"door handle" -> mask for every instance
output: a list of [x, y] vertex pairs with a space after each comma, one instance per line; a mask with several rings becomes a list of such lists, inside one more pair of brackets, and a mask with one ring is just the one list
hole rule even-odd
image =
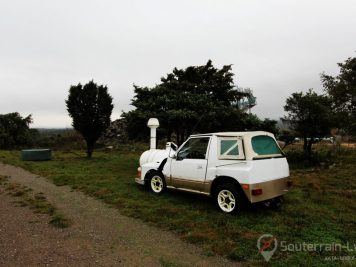
[[197, 168], [198, 169], [202, 169], [203, 168], [202, 165], [198, 165]]

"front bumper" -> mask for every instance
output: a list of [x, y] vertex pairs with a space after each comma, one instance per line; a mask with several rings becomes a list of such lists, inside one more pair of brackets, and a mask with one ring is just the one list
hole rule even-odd
[[[244, 189], [246, 196], [252, 204], [253, 203], [272, 199], [276, 197], [281, 196], [285, 194], [290, 190], [291, 186], [291, 179], [288, 177], [284, 177], [286, 178], [282, 178], [274, 180], [253, 184], [249, 184], [249, 189]], [[253, 195], [253, 190], [255, 189], [262, 189], [262, 194], [258, 195]]]
[[138, 184], [143, 185], [145, 185], [145, 180], [141, 180], [141, 178], [135, 178], [135, 182]]

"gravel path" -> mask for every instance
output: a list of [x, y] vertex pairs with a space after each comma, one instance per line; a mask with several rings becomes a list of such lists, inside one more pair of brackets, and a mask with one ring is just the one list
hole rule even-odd
[[209, 257], [204, 255], [201, 249], [191, 244], [187, 244], [171, 233], [145, 224], [138, 220], [121, 215], [118, 210], [111, 207], [78, 191], [73, 191], [67, 186], [58, 187], [46, 179], [33, 174], [17, 167], [0, 163], [0, 175], [9, 176], [9, 181], [19, 183], [32, 189], [36, 192], [43, 192], [50, 203], [54, 204], [60, 213], [71, 221], [71, 227], [64, 229], [59, 229], [49, 225], [43, 215], [34, 214], [31, 210], [25, 207], [16, 207], [12, 197], [0, 192], [0, 266], [159, 266], [163, 265], [180, 266], [235, 266], [239, 265], [217, 256]]

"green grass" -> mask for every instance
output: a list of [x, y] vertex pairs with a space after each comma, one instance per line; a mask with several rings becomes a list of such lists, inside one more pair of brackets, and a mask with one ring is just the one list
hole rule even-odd
[[160, 258], [159, 261], [161, 266], [164, 267], [183, 267], [185, 266], [172, 262], [167, 260], [163, 258]]
[[134, 183], [140, 151], [134, 151], [128, 147], [124, 149], [111, 151], [96, 151], [92, 160], [85, 159], [84, 154], [77, 151], [75, 153], [55, 151], [53, 161], [37, 162], [22, 162], [18, 151], [0, 151], [0, 161], [22, 167], [34, 173], [48, 177], [57, 185], [67, 185], [100, 199], [118, 208], [122, 214], [141, 219], [145, 222], [174, 232], [184, 240], [201, 246], [207, 255], [218, 254], [248, 265], [282, 266], [289, 265], [320, 266], [351, 265], [356, 263], [356, 259], [352, 261], [325, 261], [326, 256], [342, 256], [351, 255], [356, 258], [356, 252], [343, 251], [339, 252], [286, 252], [279, 250], [274, 254], [270, 262], [266, 263], [257, 250], [256, 243], [259, 236], [266, 233], [273, 234], [280, 241], [296, 244], [301, 243], [356, 243], [356, 150], [349, 150], [338, 154], [336, 165], [320, 169], [296, 169], [290, 172], [295, 184], [293, 190], [285, 196], [285, 202], [279, 210], [268, 209], [259, 205], [253, 205], [238, 216], [227, 215], [217, 211], [211, 199], [199, 195], [170, 191], [162, 196], [156, 196]]
[[54, 226], [58, 228], [67, 228], [70, 224], [68, 220], [63, 215], [56, 213], [58, 214], [53, 214], [53, 215], [50, 220], [49, 223]]

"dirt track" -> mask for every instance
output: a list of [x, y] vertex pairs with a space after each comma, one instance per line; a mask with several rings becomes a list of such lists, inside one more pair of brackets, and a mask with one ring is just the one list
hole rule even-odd
[[46, 179], [30, 173], [20, 168], [0, 163], [0, 175], [8, 176], [10, 181], [19, 183], [32, 189], [36, 192], [43, 192], [49, 201], [55, 205], [62, 214], [72, 222], [70, 227], [65, 229], [56, 228], [48, 224], [45, 215], [34, 214], [29, 208], [16, 206], [13, 202], [13, 198], [0, 191], [0, 266], [115, 266], [157, 266], [173, 264], [177, 266], [237, 266], [238, 264], [216, 256], [211, 257], [205, 256], [200, 248], [182, 241], [171, 233], [144, 224], [140, 221], [121, 215], [117, 210], [79, 192], [73, 192], [70, 188], [65, 186], [57, 187]]

